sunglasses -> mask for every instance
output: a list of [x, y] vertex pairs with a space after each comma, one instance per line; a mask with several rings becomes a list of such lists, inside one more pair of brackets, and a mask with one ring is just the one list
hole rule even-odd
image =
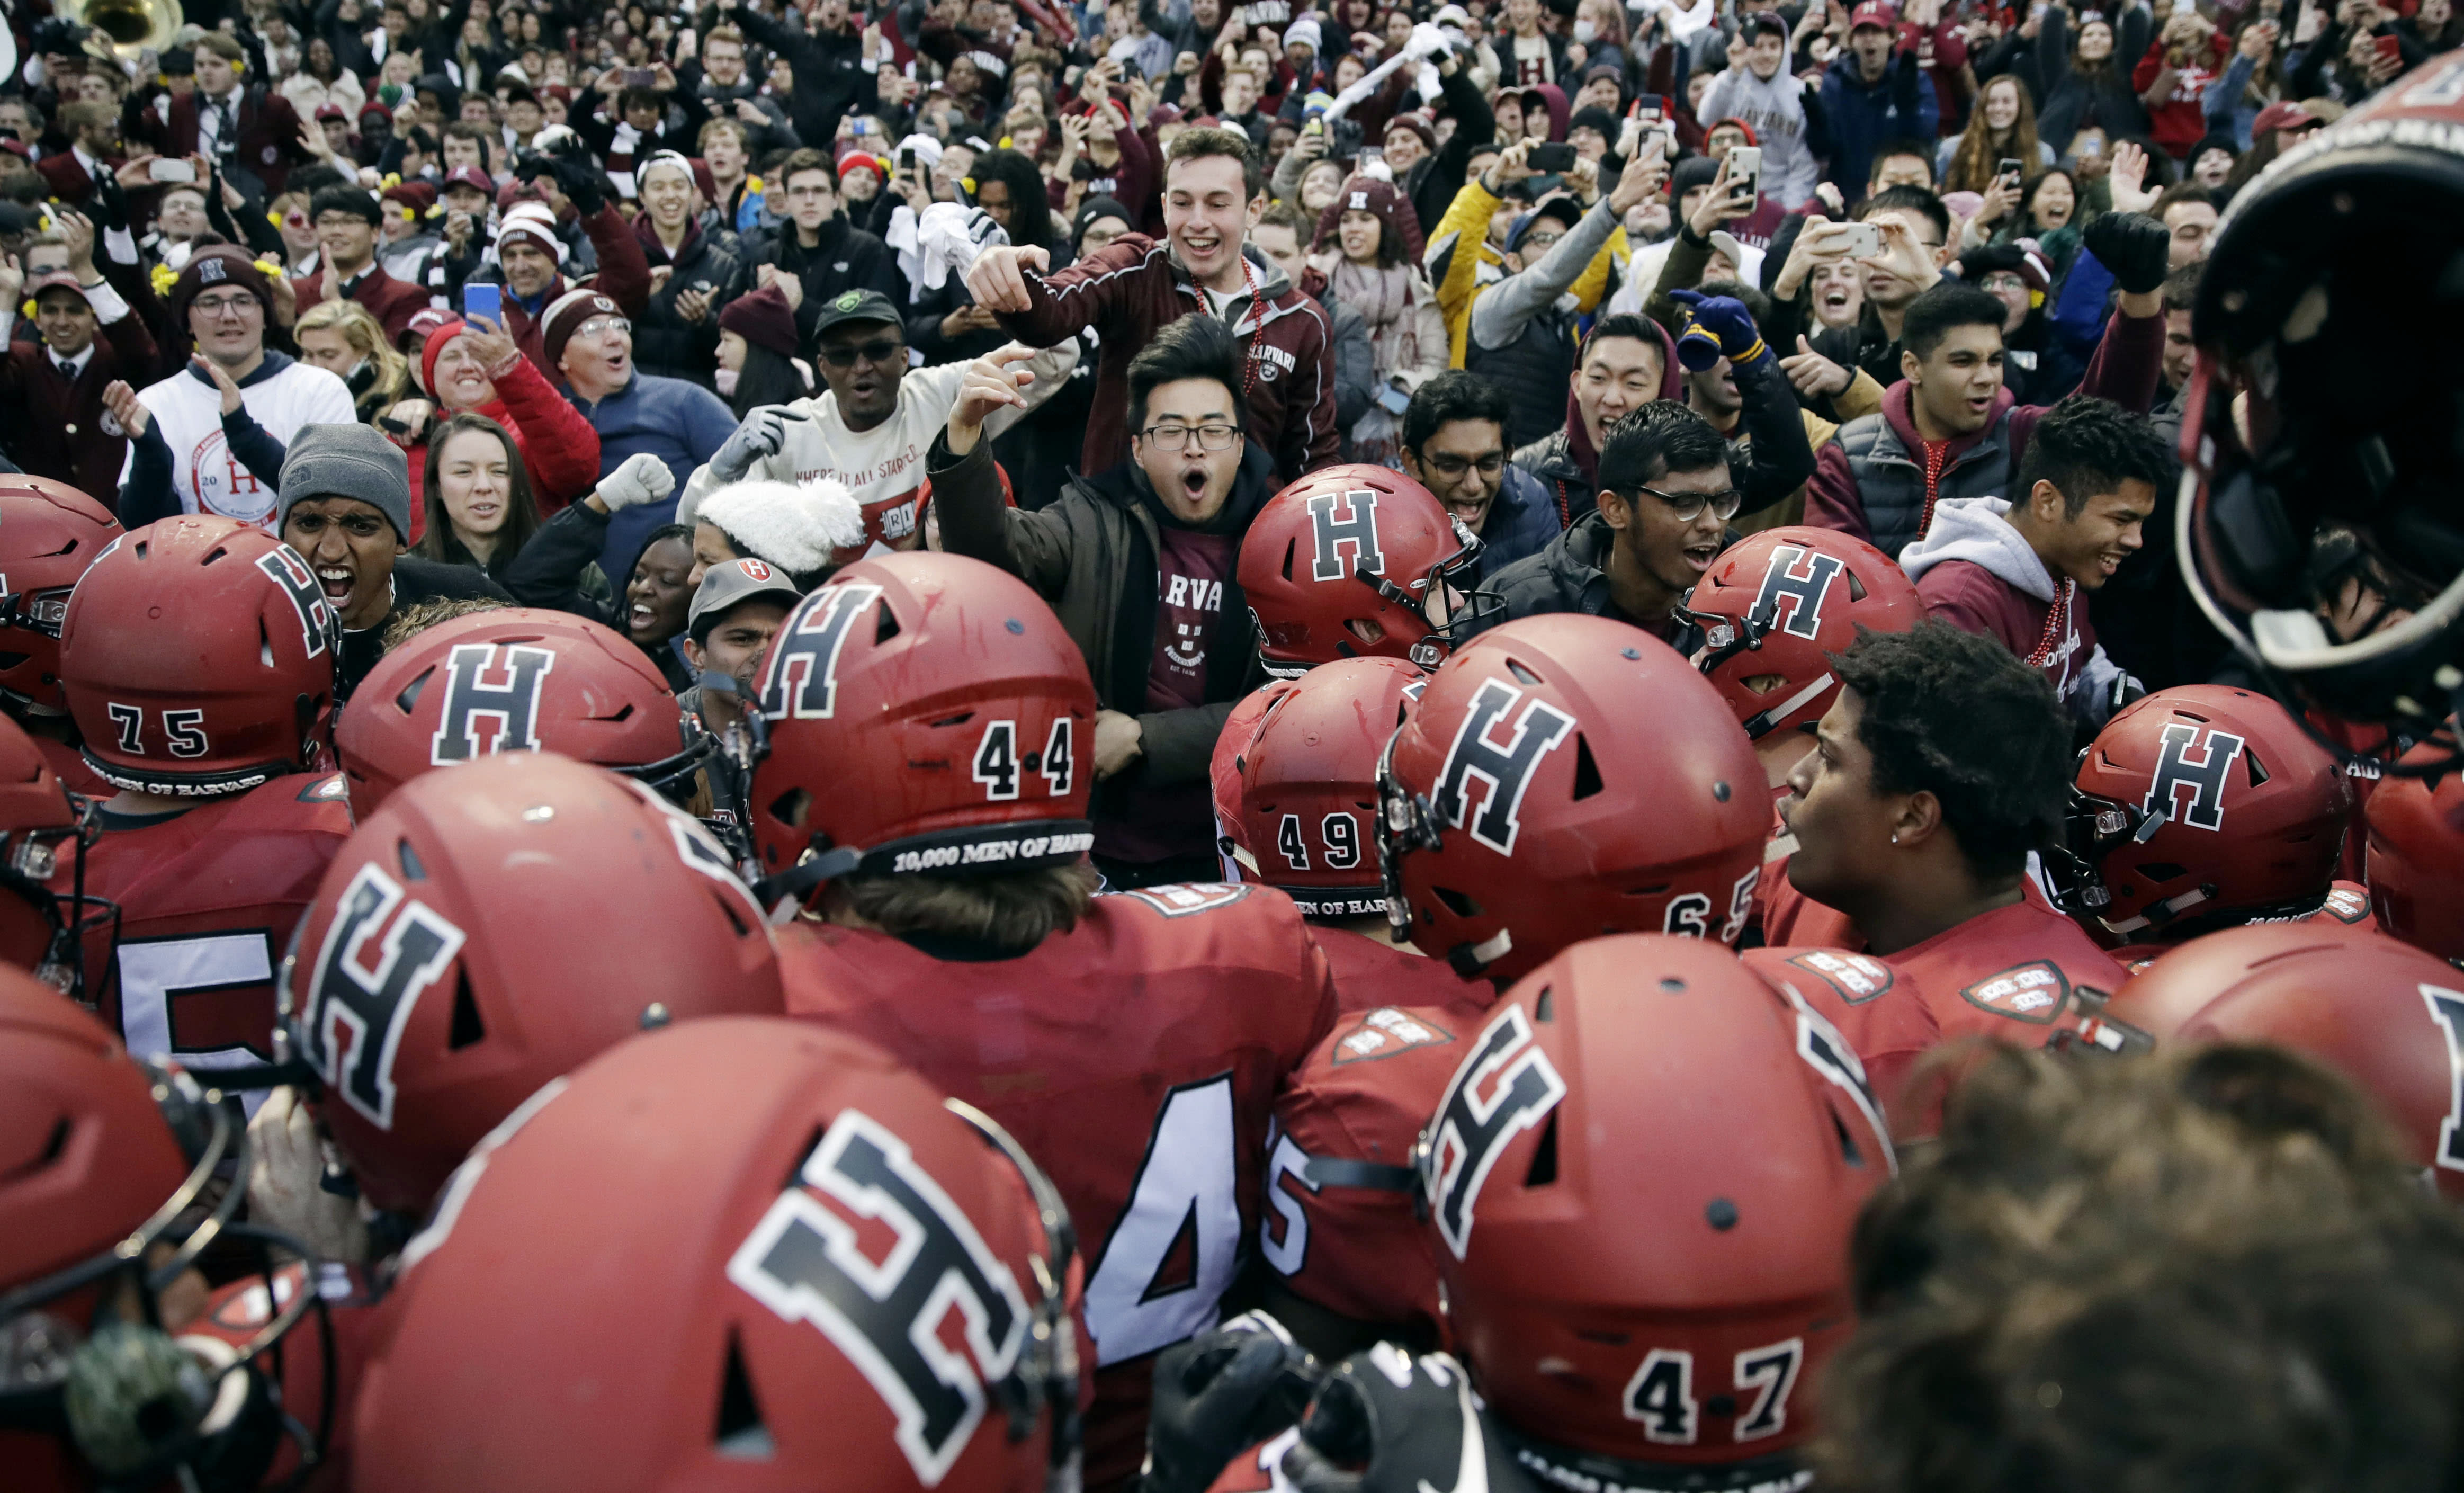
[[844, 368], [851, 366], [860, 360], [876, 364], [885, 363], [904, 354], [904, 344], [897, 340], [883, 338], [857, 344], [839, 344], [822, 347], [820, 357], [832, 367]]

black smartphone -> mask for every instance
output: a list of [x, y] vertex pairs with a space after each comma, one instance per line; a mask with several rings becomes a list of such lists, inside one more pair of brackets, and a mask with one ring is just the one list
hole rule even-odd
[[1547, 174], [1562, 173], [1572, 168], [1576, 159], [1573, 146], [1559, 142], [1537, 144], [1527, 157], [1528, 165], [1536, 172]]
[[2022, 163], [2015, 158], [2002, 158], [1997, 162], [1996, 179], [2006, 179], [2015, 184], [2022, 176], [2023, 172]]

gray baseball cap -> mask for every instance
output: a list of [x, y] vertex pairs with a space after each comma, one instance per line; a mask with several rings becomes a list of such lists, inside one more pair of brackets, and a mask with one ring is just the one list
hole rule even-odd
[[717, 565], [706, 571], [690, 606], [688, 634], [696, 645], [706, 644], [709, 634], [731, 609], [743, 602], [759, 597], [774, 598], [792, 609], [803, 595], [787, 579], [784, 572], [759, 559], [742, 558]]

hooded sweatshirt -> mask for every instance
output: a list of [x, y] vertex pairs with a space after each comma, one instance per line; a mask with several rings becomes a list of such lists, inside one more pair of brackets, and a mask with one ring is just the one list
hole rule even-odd
[[2011, 504], [1999, 497], [1948, 499], [1938, 504], [1929, 533], [1902, 550], [1901, 562], [1930, 614], [1968, 631], [1995, 637], [2025, 662], [2042, 670], [2076, 720], [2100, 727], [2111, 712], [2111, 689], [2123, 672], [2103, 652], [2088, 619], [2088, 597], [2068, 577], [2057, 581], [2006, 516]]
[[1733, 116], [1746, 123], [1763, 153], [1762, 194], [1793, 212], [1810, 198], [1819, 174], [1811, 142], [1806, 99], [1809, 89], [1805, 81], [1783, 66], [1768, 80], [1757, 77], [1749, 67], [1731, 67], [1720, 72], [1704, 97], [1697, 117], [1711, 121]]

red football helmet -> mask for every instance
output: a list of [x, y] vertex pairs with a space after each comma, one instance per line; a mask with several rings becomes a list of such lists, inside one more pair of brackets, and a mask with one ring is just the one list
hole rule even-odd
[[0, 475], [0, 694], [20, 704], [55, 713], [67, 710], [59, 679], [59, 640], [70, 593], [86, 569], [123, 531], [110, 510], [72, 486], [51, 478], [14, 473]]
[[1478, 561], [1482, 542], [1419, 483], [1394, 470], [1355, 463], [1317, 471], [1281, 491], [1261, 509], [1243, 540], [1237, 579], [1260, 626], [1262, 660], [1268, 673], [1286, 678], [1341, 658], [1391, 656], [1433, 669], [1443, 659], [1461, 601], [1449, 583]]
[[[2464, 303], [2448, 292], [2453, 246], [2464, 231], [2464, 174], [2448, 143], [2464, 121], [2464, 55], [2449, 54], [2404, 74], [2336, 123], [2291, 145], [2233, 198], [2201, 277], [2193, 322], [2199, 354], [2186, 400], [2181, 450], [2191, 472], [2177, 510], [2178, 555], [2191, 597], [2242, 653], [2304, 699], [2348, 720], [2392, 723], [2426, 737], [2457, 709], [2464, 654], [2464, 533], [2453, 495], [2464, 483], [2464, 457], [2453, 437], [2459, 377], [2445, 357], [2464, 330]], [[2318, 612], [2359, 578], [2387, 602], [2384, 623], [2330, 633]]]
[[364, 821], [400, 784], [429, 770], [500, 752], [546, 750], [608, 768], [661, 789], [692, 774], [711, 753], [707, 735], [688, 728], [664, 678], [640, 648], [608, 628], [579, 617], [545, 609], [513, 608], [474, 612], [427, 628], [385, 655], [367, 675], [338, 720], [335, 736], [356, 820]]
[[359, 1398], [352, 1481], [361, 1493], [528, 1493], [554, 1486], [617, 1493], [712, 1488], [861, 1493], [1045, 1493], [1046, 1475], [1073, 1460], [1079, 1356], [1069, 1313], [1074, 1246], [1060, 1196], [995, 1124], [935, 1093], [874, 1047], [813, 1022], [724, 1018], [642, 1037], [606, 1053], [524, 1107], [457, 1172], [433, 1222], [406, 1248], [394, 1328]]
[[1771, 820], [1764, 771], [1716, 690], [1666, 645], [1639, 629], [1601, 618], [1564, 613], [1515, 621], [1483, 634], [1455, 654], [1428, 682], [1418, 709], [1391, 740], [1379, 768], [1381, 866], [1396, 929], [1430, 955], [1448, 957], [1463, 977], [1517, 978], [1571, 943], [1617, 932], [1664, 932], [1734, 942], [1747, 921]]
[[2157, 1043], [2270, 1043], [2314, 1059], [2341, 1072], [2374, 1096], [2429, 1178], [2449, 1199], [2464, 1203], [2464, 976], [2433, 955], [2372, 933], [2333, 927], [2275, 925], [2235, 929], [2205, 935], [2161, 956], [2116, 994], [2103, 1018], [2147, 1034]]
[[[692, 819], [620, 778], [550, 753], [503, 755], [406, 783], [356, 833], [326, 870], [278, 985], [286, 1047], [322, 1074], [321, 1112], [374, 1205], [420, 1215], [471, 1146], [544, 1084], [635, 1031], [708, 1015], [781, 1012], [784, 1002], [767, 926], [724, 852]], [[655, 938], [620, 935], [655, 927]]]
[[1020, 580], [980, 561], [927, 550], [868, 560], [842, 569], [796, 607], [770, 645], [759, 676], [759, 708], [767, 735], [754, 777], [752, 810], [767, 901], [807, 895], [824, 881], [852, 872], [964, 874], [1076, 863], [1089, 848], [1095, 697], [1083, 656], [1047, 604]]
[[[82, 900], [82, 861], [95, 810], [69, 793], [35, 744], [15, 722], [0, 714], [0, 889], [15, 894], [0, 898], [0, 962], [35, 974], [49, 983], [83, 999], [83, 948], [80, 911], [109, 911]], [[63, 899], [48, 886], [64, 856], [77, 858], [71, 897]]]
[[1217, 752], [1232, 752], [1231, 800], [1219, 797], [1215, 809], [1244, 877], [1285, 890], [1307, 917], [1343, 918], [1382, 913], [1387, 906], [1373, 845], [1377, 801], [1377, 762], [1387, 741], [1409, 714], [1425, 680], [1414, 665], [1381, 656], [1325, 664], [1287, 683], [1281, 682], [1243, 739], [1221, 736]]
[[2243, 920], [2314, 911], [2331, 889], [2353, 807], [2352, 788], [2341, 766], [2273, 699], [2234, 688], [2201, 685], [2171, 688], [2145, 696], [2114, 716], [2080, 756], [2067, 824], [2067, 851], [2045, 858], [2065, 910], [2123, 939], [2165, 929], [2182, 919]]
[[2378, 784], [2363, 805], [2366, 828], [2366, 879], [2376, 918], [2387, 933], [2447, 959], [2464, 958], [2464, 833], [2457, 826], [2464, 812], [2464, 779], [2452, 774], [2438, 779], [2388, 778]]
[[248, 1343], [206, 1355], [165, 1333], [164, 1296], [217, 1237], [274, 1243], [299, 1260], [298, 1246], [257, 1226], [231, 1222], [244, 1190], [231, 1187], [219, 1208], [201, 1202], [219, 1166], [249, 1171], [244, 1131], [225, 1098], [180, 1074], [135, 1062], [96, 1018], [14, 969], [0, 969], [0, 1458], [11, 1488], [62, 1493], [97, 1486], [166, 1486], [185, 1468], [212, 1487], [253, 1486], [286, 1433], [256, 1365], [315, 1303], [316, 1293], [300, 1292]]
[[[1457, 1350], [1522, 1450], [1564, 1469], [1584, 1459], [1688, 1467], [1757, 1465], [1810, 1439], [1823, 1365], [1853, 1328], [1847, 1242], [1860, 1204], [1896, 1168], [1892, 1151], [1855, 1052], [1811, 1006], [1773, 988], [1725, 949], [1692, 938], [1630, 934], [1575, 944], [1518, 982], [1466, 1050], [1419, 1146], [1423, 1190]], [[1698, 1485], [1616, 1471], [1601, 1478], [1642, 1488]], [[1700, 1486], [1746, 1486], [1731, 1476]]]
[[1685, 605], [1706, 630], [1706, 645], [1696, 661], [1753, 739], [1817, 722], [1839, 692], [1830, 657], [1853, 646], [1860, 631], [1907, 632], [1925, 613], [1906, 574], [1873, 545], [1837, 531], [1811, 527], [1784, 527], [1754, 533], [1722, 553], [1690, 593]]
[[211, 515], [163, 519], [119, 538], [96, 560], [71, 597], [62, 626], [60, 676], [87, 761], [100, 777], [121, 788], [166, 795], [211, 796], [247, 791], [275, 777], [317, 768], [328, 751], [341, 628], [312, 570], [296, 552], [253, 526]]

